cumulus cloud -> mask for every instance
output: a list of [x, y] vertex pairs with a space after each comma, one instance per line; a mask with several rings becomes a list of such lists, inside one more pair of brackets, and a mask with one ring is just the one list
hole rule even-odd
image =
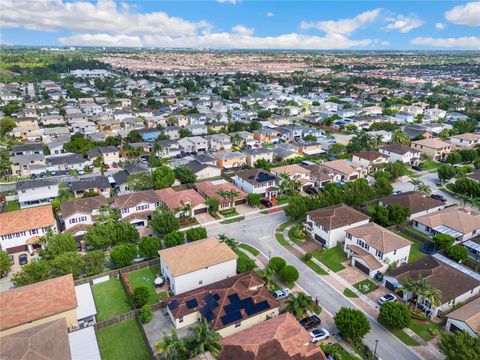
[[468, 50], [480, 50], [480, 38], [475, 36], [469, 36], [471, 37], [448, 38], [416, 37], [409, 42], [414, 45], [425, 45], [435, 47], [450, 48], [454, 48]]
[[67, 37], [61, 37], [58, 39], [59, 43], [63, 45], [82, 46], [90, 46], [125, 47], [142, 47], [142, 40], [137, 36], [118, 35], [102, 34], [80, 34]]
[[353, 18], [349, 18], [337, 20], [321, 21], [302, 21], [300, 25], [302, 29], [317, 29], [323, 31], [328, 34], [335, 34], [348, 35], [367, 24], [375, 21], [380, 14], [381, 9], [375, 9], [368, 11], [364, 12], [358, 15]]
[[440, 22], [436, 22], [438, 23], [435, 23], [435, 29], [440, 30], [442, 30], [446, 28], [446, 25]]
[[475, 2], [471, 2], [463, 5], [459, 5], [454, 7], [450, 10], [445, 12], [445, 17], [449, 22], [460, 25], [476, 26], [480, 26], [480, 1]]
[[395, 17], [386, 18], [388, 23], [385, 28], [388, 31], [396, 30], [402, 33], [407, 33], [416, 28], [421, 27], [424, 23], [424, 21], [418, 18], [416, 15], [413, 14], [408, 16], [402, 15], [398, 15]]
[[272, 12], [267, 12], [266, 15], [268, 17], [273, 17], [275, 14]]
[[246, 26], [241, 25], [237, 25], [232, 28], [232, 32], [238, 34], [250, 36], [251, 35], [254, 33], [254, 29], [245, 27]]
[[239, 0], [217, 0], [218, 3], [227, 3], [235, 5], [239, 3], [241, 1]]

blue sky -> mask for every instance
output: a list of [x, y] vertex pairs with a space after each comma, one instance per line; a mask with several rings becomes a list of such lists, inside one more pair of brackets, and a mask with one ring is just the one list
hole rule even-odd
[[111, 0], [90, 1], [44, 0], [0, 0], [1, 43], [19, 45], [107, 46], [154, 47], [293, 49], [383, 49], [390, 50], [401, 49], [480, 50], [480, 1], [339, 1], [258, 1], [236, 0], [186, 1], [133, 1], [123, 2]]

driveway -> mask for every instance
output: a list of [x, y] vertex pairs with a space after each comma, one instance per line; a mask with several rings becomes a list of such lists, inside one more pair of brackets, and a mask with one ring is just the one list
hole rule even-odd
[[201, 214], [195, 215], [195, 219], [197, 220], [199, 224], [203, 224], [215, 221], [217, 219], [213, 218], [207, 211], [207, 213], [203, 213]]
[[[247, 243], [255, 247], [266, 256], [281, 256], [289, 263], [295, 266], [301, 274], [297, 284], [313, 297], [317, 297], [321, 306], [331, 317], [342, 307], [359, 309], [355, 304], [314, 272], [290, 252], [278, 244], [274, 237], [274, 230], [281, 223], [288, 220], [282, 211], [272, 214], [248, 219], [241, 222], [223, 225], [208, 230], [209, 235], [214, 236], [224, 233], [238, 241]], [[400, 341], [373, 318], [369, 317], [371, 330], [364, 340], [367, 345], [374, 349], [376, 339], [379, 341], [377, 351], [381, 358], [386, 359], [404, 360], [421, 359], [418, 355]]]
[[252, 207], [246, 204], [242, 204], [234, 206], [236, 210], [239, 214], [244, 215], [250, 213], [258, 209]]

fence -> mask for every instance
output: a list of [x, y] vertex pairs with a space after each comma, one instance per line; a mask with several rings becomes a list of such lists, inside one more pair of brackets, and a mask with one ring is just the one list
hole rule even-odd
[[425, 244], [430, 245], [433, 243], [432, 240], [425, 235], [423, 236], [410, 229], [409, 227], [402, 225], [396, 225], [392, 227], [393, 229], [404, 233], [409, 236]]

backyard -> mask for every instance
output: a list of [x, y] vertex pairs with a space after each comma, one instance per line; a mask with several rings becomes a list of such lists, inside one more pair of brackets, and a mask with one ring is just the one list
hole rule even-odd
[[92, 286], [92, 289], [97, 310], [97, 323], [125, 313], [131, 310], [130, 302], [126, 292], [120, 280], [116, 278], [112, 278], [105, 282], [99, 283]]
[[145, 286], [148, 290], [150, 295], [148, 304], [153, 304], [158, 302], [159, 298], [165, 299], [168, 298], [168, 294], [164, 291], [158, 295], [155, 290], [154, 281], [157, 275], [161, 273], [160, 269], [160, 265], [155, 265], [148, 267], [127, 273], [127, 277], [130, 284], [132, 288], [132, 290], [140, 286]]
[[421, 259], [427, 255], [422, 252], [422, 247], [423, 243], [409, 235], [399, 231], [395, 231], [397, 234], [412, 242], [408, 260], [409, 263], [412, 263]]
[[125, 321], [103, 328], [97, 330], [96, 333], [102, 360], [113, 360], [122, 359], [137, 360], [149, 359], [152, 358], [148, 349], [148, 345], [145, 341], [139, 325], [135, 317]]
[[331, 270], [334, 272], [337, 272], [346, 268], [342, 264], [342, 262], [346, 261], [347, 257], [344, 251], [341, 247], [337, 246], [332, 248], [321, 251], [319, 250], [312, 252], [313, 257], [314, 257], [321, 262]]

